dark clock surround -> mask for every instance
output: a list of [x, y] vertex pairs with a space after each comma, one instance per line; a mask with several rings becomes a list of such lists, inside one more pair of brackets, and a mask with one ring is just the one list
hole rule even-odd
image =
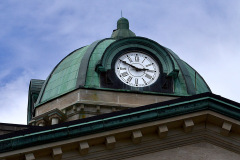
[[[131, 48], [124, 49], [118, 52], [113, 59], [111, 65], [111, 69], [106, 70], [108, 71], [100, 72], [100, 83], [101, 87], [108, 88], [116, 89], [120, 89], [136, 91], [145, 91], [154, 92], [169, 93], [173, 93], [173, 78], [169, 76], [167, 76], [167, 74], [163, 72], [162, 65], [159, 59], [154, 54], [149, 51], [145, 49], [133, 47]], [[115, 64], [117, 60], [120, 56], [130, 52], [138, 52], [145, 53], [149, 55], [155, 59], [159, 66], [159, 70], [160, 74], [158, 78], [152, 85], [144, 87], [134, 87], [123, 83], [117, 76], [115, 72]]]

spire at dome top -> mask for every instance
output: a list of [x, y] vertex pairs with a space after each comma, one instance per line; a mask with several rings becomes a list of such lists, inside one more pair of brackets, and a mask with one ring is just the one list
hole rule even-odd
[[126, 18], [122, 17], [117, 21], [117, 29], [115, 30], [113, 30], [113, 32], [111, 36], [111, 38], [118, 39], [129, 37], [134, 37], [136, 36], [134, 32], [132, 32], [129, 28], [129, 22]]

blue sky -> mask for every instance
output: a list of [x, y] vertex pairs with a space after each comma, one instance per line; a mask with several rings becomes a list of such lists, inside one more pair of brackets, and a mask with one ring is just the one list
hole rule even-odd
[[72, 51], [83, 46], [90, 44], [94, 41], [100, 39], [110, 37], [113, 29], [116, 29], [116, 22], [120, 18], [122, 9], [124, 17], [128, 18], [130, 24], [130, 28], [137, 36], [141, 36], [149, 38], [173, 50], [180, 58], [184, 60], [199, 72], [204, 78], [214, 93], [235, 101], [240, 102], [240, 98], [239, 94], [240, 88], [240, 34], [239, 30], [240, 26], [240, 0], [231, 0], [227, 1], [221, 0], [174, 0], [170, 1], [166, 0], [106, 0], [102, 1], [94, 0], [26, 0], [22, 1], [16, 0], [9, 0], [7, 1], [0, 1], [0, 107], [0, 122], [26, 124], [27, 96], [30, 79], [45, 79], [57, 63], [68, 54]]

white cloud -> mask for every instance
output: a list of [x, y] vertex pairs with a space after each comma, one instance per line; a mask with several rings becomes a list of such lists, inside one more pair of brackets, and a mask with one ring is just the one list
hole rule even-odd
[[28, 89], [29, 78], [31, 74], [27, 72], [24, 72], [23, 74], [18, 77], [18, 78], [8, 82], [4, 86], [0, 86], [0, 111], [1, 109], [0, 116], [0, 123], [9, 123], [26, 124], [27, 111]]

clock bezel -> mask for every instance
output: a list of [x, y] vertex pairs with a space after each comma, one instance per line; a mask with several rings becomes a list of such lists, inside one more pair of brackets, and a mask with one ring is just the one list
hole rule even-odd
[[[114, 66], [115, 73], [116, 75], [119, 79], [121, 81], [127, 85], [131, 86], [132, 87], [136, 87], [138, 88], [143, 87], [147, 87], [153, 85], [158, 79], [161, 75], [161, 73], [159, 63], [156, 58], [152, 57], [152, 55], [143, 51], [135, 50], [130, 50], [132, 51], [125, 52], [115, 57], [117, 58], [113, 60], [115, 60], [113, 64]], [[153, 75], [157, 78], [152, 80], [153, 81], [149, 81], [147, 82], [151, 84], [145, 84], [145, 86], [139, 85], [139, 86], [131, 84], [132, 83], [124, 82], [124, 78], [121, 77], [120, 72], [120, 71], [116, 69], [117, 65], [119, 65], [122, 63], [118, 60], [128, 54], [137, 54], [137, 53], [145, 55], [150, 58], [150, 61], [153, 62], [154, 62], [156, 68], [157, 74], [155, 74]], [[148, 73], [144, 72], [144, 76], [145, 75]], [[132, 75], [133, 77], [131, 78], [136, 78]], [[129, 72], [128, 70], [127, 73]], [[139, 64], [141, 64], [140, 62]], [[142, 78], [144, 78], [143, 76]]]
[[[106, 72], [102, 72], [100, 75], [101, 82], [100, 82], [102, 87], [106, 87], [111, 88], [128, 90], [137, 91], [142, 91], [159, 92], [163, 92], [161, 82], [163, 82], [165, 78], [166, 80], [166, 75], [167, 74], [163, 73], [162, 66], [159, 59], [153, 54], [147, 50], [140, 48], [128, 48], [118, 52], [114, 57], [111, 63], [111, 69], [107, 70]], [[148, 86], [142, 87], [136, 87], [130, 86], [122, 82], [117, 76], [115, 72], [115, 66], [116, 62], [120, 56], [124, 55], [123, 54], [129, 53], [131, 52], [139, 52], [144, 53], [148, 55], [155, 60], [158, 65], [159, 69], [159, 74], [160, 74], [157, 80], [152, 84]]]
[[[123, 90], [128, 90], [134, 92], [142, 92], [146, 91], [149, 92], [168, 93], [173, 93], [173, 81], [172, 77], [168, 77], [166, 73], [163, 72], [162, 64], [161, 64], [159, 59], [153, 54], [149, 51], [141, 48], [130, 47], [132, 48], [127, 48], [119, 51], [113, 58], [110, 67], [111, 68], [107, 70], [102, 72], [98, 72], [100, 73], [100, 83], [101, 87], [108, 88]], [[130, 52], [141, 52], [145, 53], [149, 55], [158, 63], [159, 69], [160, 74], [157, 80], [152, 85], [144, 87], [135, 87], [127, 85], [120, 80], [117, 76], [115, 72], [115, 64], [118, 58], [122, 55]], [[163, 86], [166, 81], [168, 85], [167, 88], [164, 88]]]

